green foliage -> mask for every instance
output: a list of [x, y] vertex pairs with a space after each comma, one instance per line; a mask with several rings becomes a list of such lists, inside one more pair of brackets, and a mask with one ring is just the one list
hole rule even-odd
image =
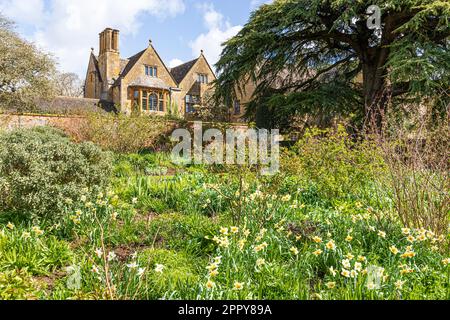
[[[298, 175], [300, 179], [304, 179], [308, 183], [313, 185], [325, 196], [332, 198], [336, 197], [363, 196], [372, 189], [377, 177], [386, 175], [386, 168], [381, 151], [375, 143], [368, 140], [356, 141], [340, 125], [336, 131], [315, 129], [307, 131], [303, 138], [299, 141], [291, 151], [291, 156], [287, 157], [285, 169]], [[367, 198], [372, 198], [372, 193]]]
[[184, 251], [196, 255], [204, 255], [210, 253], [214, 247], [205, 239], [205, 235], [211, 234], [215, 227], [214, 223], [209, 219], [204, 216], [194, 214], [190, 215], [172, 214], [163, 214], [151, 221], [148, 228], [149, 238], [154, 238], [155, 242], [158, 246], [172, 250]]
[[[287, 115], [299, 114], [353, 116], [361, 124], [367, 115], [369, 121], [376, 117], [377, 125], [381, 125], [380, 118], [387, 109], [391, 99], [395, 107], [413, 97], [417, 98], [432, 97], [443, 106], [448, 99], [448, 68], [449, 54], [448, 45], [450, 4], [440, 0], [341, 1], [309, 0], [279, 0], [262, 6], [252, 14], [249, 21], [236, 36], [227, 41], [217, 66], [219, 76], [216, 82], [215, 100], [229, 105], [241, 93], [245, 93], [245, 86], [250, 82], [257, 86], [252, 99], [255, 103], [249, 115], [255, 117], [258, 106], [264, 103], [281, 115], [283, 121]], [[367, 23], [369, 16], [366, 12], [371, 5], [378, 5], [382, 12], [381, 31], [369, 29]], [[271, 102], [267, 101], [268, 91], [274, 96]], [[283, 128], [284, 121], [275, 125]]]
[[0, 139], [0, 191], [2, 195], [0, 202], [3, 212], [12, 212], [25, 217], [45, 221], [55, 221], [64, 215], [65, 209], [69, 208], [85, 194], [87, 189], [98, 189], [104, 187], [109, 179], [111, 167], [111, 157], [91, 143], [74, 144], [60, 132], [54, 129], [43, 127], [32, 129], [23, 129], [1, 134]]
[[32, 228], [19, 228], [12, 230], [2, 228], [0, 232], [0, 271], [9, 270], [24, 270], [33, 275], [44, 275], [62, 268], [69, 264], [72, 258], [72, 254], [68, 243], [59, 240], [52, 236], [42, 235], [43, 231], [37, 226]]
[[[144, 250], [137, 260], [144, 265], [148, 265], [149, 271], [143, 281], [147, 289], [142, 292], [138, 293], [137, 297], [144, 299], [171, 299], [180, 298], [180, 292], [189, 291], [198, 281], [198, 276], [195, 269], [196, 262], [185, 254], [181, 252], [170, 251], [157, 249]], [[156, 264], [160, 264], [164, 266], [162, 273], [155, 272]]]
[[40, 284], [35, 280], [25, 271], [18, 271], [14, 270], [12, 271], [0, 272], [0, 300], [36, 300], [42, 296], [42, 284]]
[[55, 73], [55, 62], [51, 56], [42, 52], [33, 44], [21, 39], [14, 30], [14, 25], [0, 14], [0, 107], [9, 110], [26, 111], [34, 109], [37, 98], [50, 98], [54, 95], [53, 84], [53, 77]]

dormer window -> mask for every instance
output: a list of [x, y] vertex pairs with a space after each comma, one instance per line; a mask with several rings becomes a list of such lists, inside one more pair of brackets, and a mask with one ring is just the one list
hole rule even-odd
[[202, 84], [208, 84], [208, 75], [204, 74], [198, 74], [198, 82]]
[[147, 66], [146, 64], [145, 69], [145, 75], [148, 76], [153, 77], [157, 77], [157, 67], [155, 66]]

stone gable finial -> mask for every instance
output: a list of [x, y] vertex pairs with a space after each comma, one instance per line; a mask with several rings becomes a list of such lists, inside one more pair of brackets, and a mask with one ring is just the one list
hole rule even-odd
[[201, 54], [205, 53], [204, 52], [203, 48], [202, 50], [201, 48]]
[[95, 48], [91, 47], [91, 52], [94, 53], [94, 49]]
[[153, 45], [152, 44], [152, 39], [149, 39], [149, 46]]

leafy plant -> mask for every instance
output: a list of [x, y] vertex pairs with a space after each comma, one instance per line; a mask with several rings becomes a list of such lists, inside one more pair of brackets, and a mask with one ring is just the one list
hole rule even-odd
[[59, 131], [48, 127], [41, 127], [32, 129], [22, 129], [0, 134], [0, 194], [1, 192], [0, 204], [4, 212], [13, 212], [18, 215], [36, 220], [49, 221], [55, 221], [63, 215], [66, 208], [69, 208], [85, 194], [87, 189], [100, 189], [106, 186], [109, 179], [111, 167], [111, 159], [110, 154], [103, 152], [92, 143], [74, 144]]

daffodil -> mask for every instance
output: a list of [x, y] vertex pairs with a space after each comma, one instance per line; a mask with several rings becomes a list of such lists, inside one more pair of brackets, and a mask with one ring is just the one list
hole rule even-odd
[[139, 268], [137, 274], [139, 277], [143, 275], [145, 273], [146, 269], [147, 268]]
[[244, 286], [244, 284], [240, 282], [235, 282], [234, 285], [234, 290], [243, 290]]
[[354, 255], [350, 253], [348, 253], [345, 257], [349, 260], [353, 260], [354, 259]]
[[127, 267], [132, 270], [138, 268], [138, 266], [136, 262], [131, 262], [133, 263], [127, 264]]
[[336, 245], [334, 241], [332, 240], [331, 240], [326, 244], [326, 248], [330, 250], [334, 250], [333, 251], [336, 249]]
[[353, 238], [351, 235], [348, 235], [345, 239], [345, 241], [350, 242], [354, 239]]
[[209, 273], [210, 276], [212, 277], [216, 277], [219, 273], [217, 269], [215, 270], [211, 270]]
[[209, 289], [213, 289], [215, 287], [215, 283], [210, 280], [206, 283], [206, 288]]
[[330, 273], [333, 275], [334, 278], [337, 274], [337, 270], [335, 270], [333, 266], [329, 268]]
[[359, 273], [355, 270], [352, 270], [350, 273], [350, 277], [352, 278], [356, 278], [358, 274]]
[[450, 258], [446, 258], [442, 260], [442, 263], [446, 266], [450, 264]]
[[8, 222], [9, 223], [5, 226], [9, 229], [12, 230], [15, 228], [15, 225], [10, 222]]
[[343, 269], [341, 273], [342, 276], [349, 278], [350, 276], [350, 271], [349, 271], [345, 269]]
[[322, 238], [318, 237], [319, 236], [315, 236], [312, 238], [313, 242], [317, 243], [321, 243], [322, 242]]
[[360, 262], [364, 262], [368, 259], [364, 256], [360, 256], [362, 255], [358, 256], [357, 260]]
[[367, 288], [370, 290], [374, 290], [376, 287], [374, 283], [373, 282], [369, 282], [367, 285]]
[[412, 258], [416, 256], [416, 253], [413, 251], [408, 250], [403, 254], [400, 256], [405, 259], [408, 258]]
[[22, 234], [22, 238], [25, 239], [25, 240], [30, 238], [31, 237], [31, 233], [27, 232], [23, 232]]
[[221, 229], [220, 227], [220, 232], [221, 234], [226, 236], [226, 234], [227, 236], [229, 231], [228, 228], [222, 227]]
[[95, 253], [99, 259], [100, 258], [103, 256], [103, 252], [102, 249], [99, 248], [95, 250]]
[[165, 266], [161, 264], [156, 264], [155, 267], [155, 272], [159, 273], [163, 273], [163, 268], [164, 270]]
[[416, 240], [414, 236], [410, 235], [407, 237], [407, 241], [411, 243], [414, 243]]
[[386, 232], [382, 231], [379, 231], [378, 234], [378, 236], [382, 238], [386, 238]]
[[320, 249], [319, 249], [315, 251], [314, 250], [313, 255], [318, 256], [322, 254], [324, 252]]
[[107, 258], [109, 262], [110, 261], [116, 260], [114, 259], [117, 257], [115, 253], [116, 252], [111, 251], [111, 253], [110, 251]]
[[406, 283], [404, 281], [398, 280], [398, 281], [394, 283], [396, 284], [394, 284], [396, 289], [400, 290], [404, 287], [402, 286]]
[[247, 241], [248, 240], [242, 239], [238, 241], [238, 248], [242, 251]]
[[410, 235], [411, 231], [409, 228], [402, 228], [402, 233], [406, 236]]
[[344, 268], [349, 269], [351, 268], [351, 265], [350, 260], [346, 259], [342, 261], [342, 266], [343, 264]]
[[257, 267], [260, 267], [266, 264], [266, 263], [265, 259], [259, 258], [261, 259], [257, 259], [256, 264]]
[[42, 235], [42, 234], [45, 232], [41, 230], [38, 226], [34, 226], [33, 228], [32, 226], [32, 231], [38, 236]]
[[362, 268], [362, 264], [360, 262], [356, 262], [355, 265], [355, 270], [359, 272], [361, 272]]
[[231, 233], [236, 234], [239, 232], [239, 228], [234, 226], [230, 228], [231, 232]]
[[285, 196], [280, 199], [284, 202], [289, 202], [291, 199], [291, 194], [290, 196], [289, 194]]
[[396, 255], [400, 252], [399, 251], [395, 246], [391, 246], [390, 249], [391, 252], [395, 255]]
[[205, 268], [210, 271], [217, 270], [219, 267], [217, 263], [213, 263], [209, 265]]
[[99, 272], [99, 270], [97, 266], [95, 265], [93, 265], [92, 268], [92, 272], [98, 274]]
[[292, 254], [297, 255], [299, 254], [299, 250], [295, 247], [292, 247], [290, 250], [291, 253], [292, 251]]
[[336, 286], [336, 282], [328, 282], [327, 284], [326, 282], [326, 287], [329, 289], [334, 289]]

